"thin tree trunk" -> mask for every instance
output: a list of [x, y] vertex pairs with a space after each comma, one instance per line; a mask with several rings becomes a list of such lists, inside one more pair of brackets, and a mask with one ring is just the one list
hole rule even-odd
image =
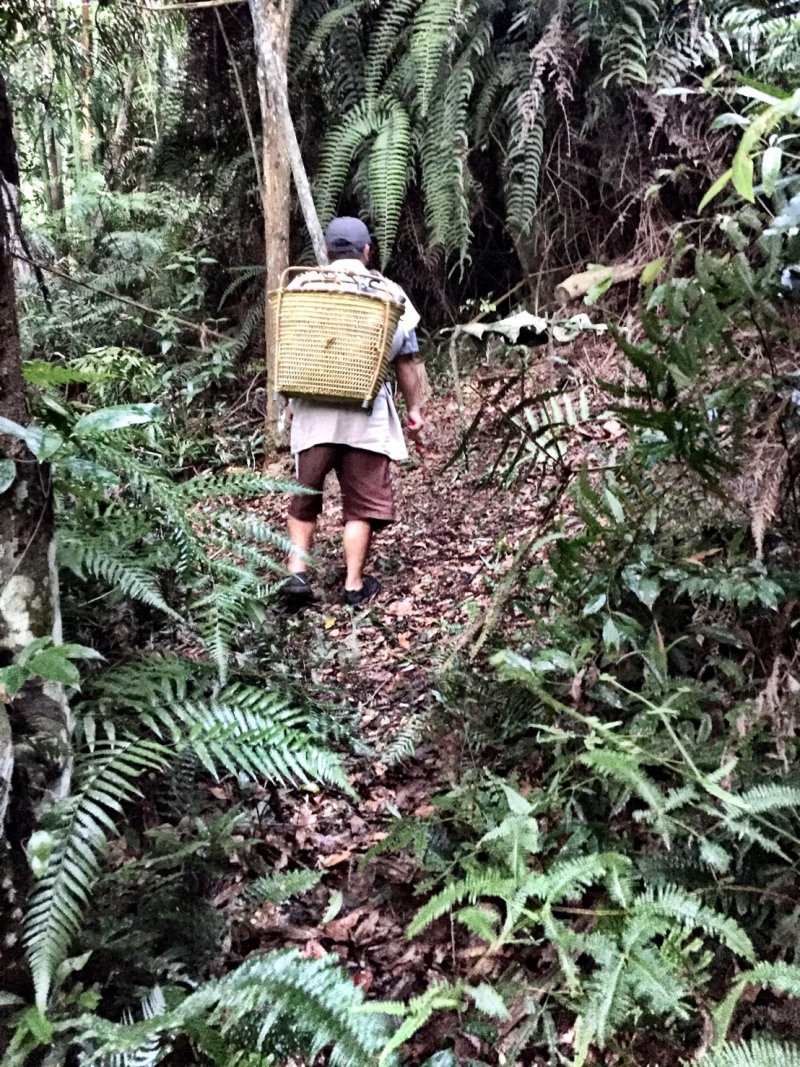
[[[25, 963], [20, 904], [27, 895], [31, 880], [24, 846], [36, 826], [41, 809], [55, 797], [66, 796], [70, 788], [71, 746], [69, 711], [62, 686], [32, 678], [12, 700], [0, 686], [0, 867], [4, 874], [0, 888], [0, 927], [3, 931], [0, 964], [5, 990], [26, 996], [30, 981]], [[16, 478], [0, 497], [0, 666], [8, 666], [34, 638], [50, 635], [59, 644], [61, 632], [48, 469], [36, 463], [21, 440], [0, 434], [0, 457], [16, 463]], [[22, 375], [11, 244], [14, 231], [8, 190], [17, 188], [19, 179], [10, 108], [3, 77], [0, 71], [0, 326], [0, 416], [18, 422], [27, 422], [26, 398]]]
[[[290, 171], [293, 176], [305, 222], [319, 263], [326, 263], [324, 240], [289, 108], [286, 69], [293, 5], [293, 0], [249, 0], [257, 58], [257, 71], [263, 130], [263, 171], [266, 262], [266, 292], [278, 286], [282, 273], [289, 263]], [[270, 353], [271, 347], [268, 303], [265, 312], [265, 326], [267, 361], [267, 399], [266, 422], [267, 438], [274, 437], [276, 412]]]
[[[61, 630], [48, 468], [34, 462], [23, 441], [4, 435], [0, 437], [0, 455], [16, 464], [16, 478], [4, 494], [0, 508], [0, 666], [8, 666], [33, 639], [47, 635], [60, 644]], [[36, 811], [54, 795], [64, 795], [69, 790], [70, 754], [69, 713], [62, 685], [32, 679], [10, 702], [0, 692], [0, 739], [13, 737], [13, 747], [0, 751], [0, 762], [5, 778], [0, 780], [0, 812], [5, 812], [9, 802], [10, 771], [13, 767], [15, 789], [23, 787], [14, 798], [14, 818], [8, 825], [18, 840], [32, 829]], [[0, 72], [0, 323], [0, 416], [24, 424], [27, 420], [25, 389], [22, 376], [11, 245], [15, 228], [7, 190], [18, 182], [11, 116], [3, 78]]]
[[39, 168], [43, 185], [48, 216], [52, 216], [54, 211], [53, 204], [52, 187], [50, 182], [49, 165], [47, 149], [47, 133], [43, 124], [39, 131], [39, 135], [37, 139], [37, 148], [39, 159]]
[[114, 131], [109, 150], [110, 176], [116, 178], [124, 151], [126, 136], [131, 116], [134, 93], [138, 79], [140, 62], [140, 55], [133, 55], [124, 87], [122, 99], [118, 113]]
[[47, 92], [42, 128], [42, 136], [46, 159], [46, 172], [44, 177], [48, 185], [48, 198], [51, 214], [59, 214], [64, 210], [65, 202], [61, 155], [55, 129], [55, 121], [52, 116], [51, 107], [54, 111], [55, 79], [53, 52], [49, 37], [53, 29], [60, 30], [57, 5], [50, 6], [49, 0], [43, 6], [43, 14], [39, 24], [44, 44], [42, 79]]
[[63, 211], [65, 204], [64, 186], [61, 165], [61, 155], [54, 130], [51, 125], [47, 132], [47, 150], [50, 198], [53, 213], [57, 214]]
[[90, 87], [92, 75], [92, 28], [90, 0], [82, 0], [82, 40], [81, 44], [83, 56], [81, 100], [81, 122], [80, 145], [82, 163], [87, 171], [91, 171], [93, 164], [93, 134], [90, 105]]

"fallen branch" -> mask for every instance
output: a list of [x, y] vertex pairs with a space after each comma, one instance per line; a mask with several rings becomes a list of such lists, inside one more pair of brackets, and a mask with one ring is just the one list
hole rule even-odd
[[166, 314], [170, 316], [173, 321], [184, 327], [195, 331], [200, 335], [201, 347], [205, 338], [214, 338], [221, 341], [231, 341], [230, 337], [224, 335], [208, 327], [202, 323], [195, 323], [174, 315], [169, 310], [153, 308], [132, 299], [93, 285], [73, 277], [68, 274], [48, 265], [12, 252], [12, 257], [37, 269], [45, 271], [50, 274], [72, 284], [132, 307], [140, 311], [158, 316]]
[[642, 264], [627, 263], [599, 267], [571, 275], [558, 285], [555, 290], [555, 299], [563, 306], [585, 295], [595, 286], [610, 278], [610, 284], [614, 285], [637, 277], [642, 269]]

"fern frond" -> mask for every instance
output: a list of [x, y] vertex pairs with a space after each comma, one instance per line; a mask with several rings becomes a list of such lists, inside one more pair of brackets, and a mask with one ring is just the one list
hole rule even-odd
[[701, 1067], [800, 1067], [800, 1045], [780, 1042], [764, 1038], [755, 1038], [751, 1041], [727, 1044], [702, 1056], [700, 1060], [684, 1061], [685, 1067], [697, 1065]]
[[[99, 1067], [154, 1067], [164, 1059], [170, 1051], [168, 1042], [163, 1042], [159, 1034], [152, 1034], [138, 1049], [112, 1054], [99, 1060]], [[147, 997], [143, 998], [140, 1004], [140, 1012], [143, 1020], [153, 1020], [164, 1014], [167, 1010], [165, 998], [160, 987], [156, 986]], [[134, 1015], [129, 1008], [123, 1012], [122, 1023], [128, 1026], [134, 1025]]]
[[434, 896], [417, 914], [408, 927], [407, 936], [412, 937], [465, 900], [472, 904], [484, 897], [494, 897], [508, 902], [514, 896], [519, 884], [516, 879], [510, 878], [504, 870], [486, 868], [476, 872], [468, 874], [465, 878], [451, 883]]
[[191, 604], [191, 617], [199, 635], [216, 666], [220, 680], [223, 684], [227, 681], [230, 661], [231, 651], [239, 635], [248, 604], [257, 594], [257, 579], [252, 573], [233, 567], [229, 582], [223, 581], [225, 567], [218, 561], [215, 567], [216, 579], [206, 580], [205, 585], [211, 584], [211, 588]]
[[[245, 542], [254, 542], [259, 545], [267, 545], [278, 550], [284, 556], [288, 555], [292, 548], [292, 543], [284, 533], [269, 526], [252, 516], [229, 510], [221, 510], [214, 515], [215, 524], [226, 534], [233, 535]], [[282, 491], [303, 494], [303, 489], [291, 483], [286, 483], [286, 488]], [[237, 553], [238, 542], [232, 538], [229, 542], [229, 549], [232, 554]], [[282, 564], [270, 562], [273, 568], [281, 568]]]
[[427, 116], [433, 89], [440, 71], [451, 37], [451, 31], [454, 18], [460, 6], [458, 0], [423, 0], [414, 18], [411, 37], [410, 52], [416, 71], [419, 100], [419, 114], [423, 119]]
[[219, 777], [221, 771], [259, 781], [266, 779], [281, 784], [304, 784], [322, 782], [339, 788], [350, 795], [354, 795], [338, 757], [314, 741], [305, 726], [302, 714], [277, 695], [254, 708], [245, 691], [239, 700], [235, 691], [228, 691], [215, 701], [185, 701], [172, 705], [155, 705], [144, 721], [158, 736], [193, 748], [206, 770], [214, 777]]
[[365, 94], [368, 99], [375, 99], [380, 91], [383, 74], [403, 36], [403, 32], [410, 24], [410, 17], [420, 0], [393, 0], [392, 4], [382, 4], [378, 18], [371, 31], [365, 63]]
[[336, 32], [345, 22], [352, 21], [358, 25], [360, 12], [369, 4], [371, 0], [352, 0], [352, 2], [343, 4], [325, 12], [320, 17], [316, 19], [311, 32], [304, 43], [302, 53], [292, 69], [298, 75], [306, 71]]
[[59, 809], [57, 825], [52, 833], [53, 847], [42, 877], [33, 890], [26, 918], [25, 943], [36, 994], [36, 1003], [43, 1012], [46, 1008], [54, 975], [78, 930], [99, 870], [99, 860], [109, 836], [114, 834], [123, 803], [139, 794], [134, 782], [145, 772], [162, 770], [168, 764], [169, 752], [162, 744], [147, 740], [123, 739], [100, 742], [76, 765], [76, 793]]
[[720, 914], [701, 904], [699, 900], [673, 884], [648, 889], [636, 900], [635, 907], [637, 913], [668, 917], [682, 926], [688, 931], [699, 929], [716, 938], [732, 952], [748, 960], [753, 960], [755, 955], [752, 943], [748, 935], [736, 921], [729, 917]]
[[604, 880], [607, 876], [610, 870], [626, 870], [631, 864], [627, 858], [611, 853], [604, 854], [596, 853], [553, 864], [544, 874], [531, 876], [528, 881], [530, 892], [551, 905], [564, 900], [578, 899], [588, 887]]
[[779, 811], [786, 811], [796, 816], [800, 805], [800, 788], [770, 783], [753, 787], [738, 796], [739, 800], [747, 805], [748, 812], [752, 814]]
[[318, 885], [323, 876], [321, 872], [299, 870], [282, 871], [260, 878], [249, 884], [241, 896], [241, 900], [247, 907], [252, 909], [260, 907], [265, 903], [276, 905], [307, 893]]
[[[180, 492], [186, 504], [198, 503], [221, 497], [233, 496], [244, 499], [248, 499], [274, 493], [279, 494], [304, 491], [296, 482], [286, 479], [269, 478], [254, 470], [219, 474], [204, 472], [188, 480], [180, 486]], [[304, 492], [311, 494], [312, 489]]]
[[259, 300], [250, 307], [240, 328], [228, 351], [229, 358], [233, 363], [240, 359], [263, 322], [265, 312], [263, 300]]
[[763, 560], [764, 537], [770, 525], [778, 513], [781, 502], [786, 471], [784, 463], [779, 463], [776, 470], [770, 475], [763, 478], [759, 487], [757, 498], [751, 503], [751, 532], [756, 550], [756, 560]]
[[57, 539], [58, 559], [60, 565], [67, 568], [83, 580], [89, 575], [102, 581], [123, 594], [159, 610], [173, 619], [179, 619], [180, 615], [167, 604], [161, 593], [156, 576], [143, 565], [132, 560], [129, 549], [113, 539], [113, 532], [109, 532], [95, 537], [84, 534], [78, 536], [62, 532]]
[[255, 279], [263, 279], [267, 270], [263, 264], [253, 264], [228, 269], [236, 275], [226, 288], [219, 300], [217, 307], [218, 312], [223, 308], [232, 294]]
[[[303, 959], [293, 950], [251, 958], [225, 977], [207, 982], [171, 1011], [155, 1019], [129, 1027], [92, 1016], [83, 1017], [81, 1039], [95, 1042], [101, 1055], [136, 1048], [156, 1034], [177, 1034], [199, 1024], [214, 1029], [231, 1049], [231, 1061], [239, 1051], [266, 1052], [290, 1034], [292, 1046], [310, 1063], [322, 1052], [331, 1067], [373, 1067], [391, 1034], [385, 1022], [378, 1014], [362, 1011], [364, 993], [352, 982], [333, 954], [318, 960]], [[390, 1057], [385, 1062], [392, 1066], [396, 1061]]]
[[426, 218], [433, 244], [440, 244], [448, 251], [457, 250], [462, 263], [466, 260], [471, 236], [470, 199], [473, 182], [468, 163], [471, 118], [470, 104], [477, 77], [485, 65], [483, 58], [490, 46], [491, 28], [488, 24], [480, 28], [453, 64], [441, 91], [436, 93], [431, 102], [429, 118], [422, 130], [420, 149]]
[[751, 970], [741, 973], [728, 994], [714, 1009], [713, 1016], [715, 1035], [718, 1042], [725, 1041], [735, 1009], [747, 985], [757, 985], [763, 987], [771, 987], [778, 992], [800, 998], [800, 967], [780, 962], [774, 964], [762, 962], [756, 964]]
[[666, 807], [665, 797], [656, 784], [642, 770], [637, 760], [631, 754], [620, 751], [611, 751], [605, 748], [595, 748], [581, 754], [578, 758], [581, 763], [595, 771], [600, 777], [610, 779], [624, 786], [628, 796], [633, 791], [647, 803], [654, 814], [660, 815], [665, 813]]
[[320, 218], [326, 220], [334, 215], [336, 204], [346, 182], [353, 157], [358, 147], [377, 131], [383, 120], [383, 115], [372, 101], [362, 101], [327, 135], [322, 147], [320, 162], [315, 181], [315, 199]]
[[382, 263], [384, 267], [392, 251], [408, 182], [411, 135], [411, 124], [405, 108], [397, 101], [393, 101], [386, 111], [370, 150], [368, 169], [371, 213], [375, 219]]
[[151, 655], [110, 669], [92, 681], [92, 691], [101, 710], [120, 708], [147, 711], [154, 705], [160, 703], [170, 704], [176, 701], [186, 699], [190, 680], [195, 683], [206, 680], [199, 665], [195, 662], [183, 659], [173, 654]]
[[540, 108], [528, 133], [512, 141], [509, 147], [507, 166], [506, 197], [506, 207], [508, 224], [515, 231], [522, 235], [528, 234], [533, 224], [539, 204], [539, 192], [541, 168], [544, 152], [544, 111]]
[[390, 767], [397, 766], [413, 758], [425, 724], [424, 718], [418, 715], [410, 715], [398, 729], [379, 750], [381, 761]]

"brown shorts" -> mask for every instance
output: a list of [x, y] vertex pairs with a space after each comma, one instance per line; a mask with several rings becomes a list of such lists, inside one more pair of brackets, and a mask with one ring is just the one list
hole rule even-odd
[[343, 509], [343, 521], [360, 520], [369, 521], [376, 530], [394, 521], [395, 515], [388, 457], [381, 454], [340, 444], [319, 444], [300, 452], [296, 457], [297, 479], [301, 485], [318, 491], [318, 495], [293, 495], [288, 515], [307, 522], [316, 519], [322, 510], [322, 489], [327, 473], [335, 471], [341, 488]]

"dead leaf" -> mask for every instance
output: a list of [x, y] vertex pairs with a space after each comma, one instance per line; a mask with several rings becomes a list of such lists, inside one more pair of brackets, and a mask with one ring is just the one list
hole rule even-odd
[[328, 952], [317, 940], [311, 939], [305, 945], [300, 955], [304, 958], [309, 959], [321, 959], [327, 956]]
[[374, 975], [372, 971], [365, 968], [354, 975], [352, 979], [355, 985], [362, 989], [366, 994], [372, 986], [374, 979]]
[[321, 928], [325, 935], [336, 941], [343, 941], [349, 939], [349, 935], [361, 918], [365, 910], [361, 908], [357, 908], [340, 919], [336, 919], [326, 924]]
[[353, 854], [353, 849], [348, 849], [343, 851], [324, 856], [319, 861], [321, 867], [329, 868], [350, 860]]
[[400, 617], [407, 617], [414, 614], [414, 605], [412, 599], [408, 598], [402, 600], [396, 601], [389, 605], [386, 610], [390, 614]]

